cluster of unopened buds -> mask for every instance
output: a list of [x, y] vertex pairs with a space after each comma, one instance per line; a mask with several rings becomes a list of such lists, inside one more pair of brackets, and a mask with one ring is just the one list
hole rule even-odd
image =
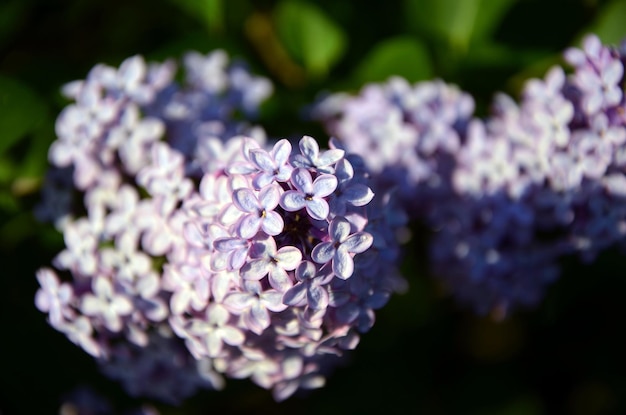
[[265, 79], [253, 77], [240, 66], [230, 65], [222, 52], [206, 55], [190, 54], [185, 57], [186, 79], [182, 86], [173, 81], [174, 63], [146, 65], [140, 57], [129, 58], [118, 69], [97, 65], [86, 80], [70, 84], [65, 91], [76, 102], [66, 108], [57, 121], [58, 139], [50, 149], [50, 160], [55, 166], [40, 214], [50, 216], [64, 235], [66, 248], [52, 261], [57, 271], [47, 267], [38, 272], [37, 308], [47, 313], [52, 326], [99, 360], [103, 373], [122, 382], [129, 393], [175, 403], [202, 387], [222, 388], [224, 376], [249, 379], [273, 392], [277, 400], [285, 399], [299, 389], [323, 386], [324, 377], [340, 355], [358, 344], [359, 334], [368, 331], [374, 323], [374, 311], [384, 305], [392, 293], [405, 287], [397, 270], [400, 252], [396, 233], [405, 223], [389, 192], [373, 190], [361, 160], [331, 141], [330, 150], [321, 151], [316, 140], [304, 135], [295, 148], [285, 139], [266, 146], [263, 130], [236, 119], [237, 110], [251, 115], [272, 88]]

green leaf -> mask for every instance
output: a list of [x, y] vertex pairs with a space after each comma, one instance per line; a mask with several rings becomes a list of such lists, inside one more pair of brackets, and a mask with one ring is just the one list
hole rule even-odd
[[224, 13], [222, 0], [172, 0], [173, 4], [177, 5], [181, 9], [193, 17], [197, 18], [205, 24], [210, 31], [218, 31], [222, 29], [224, 21]]
[[493, 33], [504, 14], [516, 0], [405, 0], [405, 9], [409, 27], [420, 33], [428, 34], [447, 43], [452, 47], [459, 50], [466, 51], [470, 43], [488, 38]]
[[429, 54], [426, 48], [421, 41], [413, 37], [406, 37], [405, 36], [387, 39], [375, 45], [357, 67], [355, 77], [358, 81], [362, 83], [383, 81], [394, 75], [401, 76], [411, 82], [428, 79], [432, 77], [433, 72]]
[[598, 35], [604, 43], [618, 44], [626, 35], [626, 0], [615, 0], [606, 4], [600, 11], [596, 19], [584, 33], [594, 33]]
[[317, 77], [321, 77], [325, 75], [341, 56], [346, 46], [346, 36], [342, 28], [325, 15], [324, 11], [312, 4], [298, 0], [285, 0], [278, 5], [274, 15], [279, 37], [293, 58], [301, 62], [310, 74]]
[[46, 104], [38, 95], [27, 86], [13, 79], [0, 75], [0, 154], [4, 153], [10, 147], [19, 140], [25, 137], [26, 135], [35, 131], [43, 124], [48, 116]]

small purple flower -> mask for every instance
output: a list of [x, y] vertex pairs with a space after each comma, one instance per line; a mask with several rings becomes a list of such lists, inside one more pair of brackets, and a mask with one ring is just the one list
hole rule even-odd
[[122, 317], [129, 315], [133, 309], [133, 304], [127, 296], [116, 292], [111, 281], [104, 277], [97, 277], [93, 279], [92, 288], [94, 294], [87, 294], [83, 296], [81, 304], [81, 311], [88, 316], [103, 318], [102, 319], [106, 328], [114, 332], [117, 332], [123, 329]]
[[281, 216], [273, 210], [278, 206], [280, 198], [280, 191], [278, 185], [270, 185], [260, 190], [257, 197], [251, 189], [245, 188], [236, 189], [233, 194], [233, 202], [238, 209], [246, 213], [240, 220], [238, 228], [240, 237], [248, 239], [253, 237], [261, 229], [267, 234], [272, 236], [281, 233], [284, 227], [284, 222]]
[[291, 178], [291, 182], [296, 189], [284, 192], [280, 200], [280, 206], [287, 211], [293, 212], [305, 208], [308, 214], [313, 218], [317, 220], [323, 220], [327, 218], [329, 213], [329, 207], [328, 203], [324, 198], [331, 194], [337, 187], [337, 179], [334, 175], [326, 174], [319, 175], [313, 182], [311, 175], [308, 170], [301, 168], [293, 171]]
[[[288, 290], [283, 297], [283, 302], [288, 305], [295, 306], [307, 305], [314, 310], [323, 310], [329, 305], [329, 293], [323, 285], [330, 280], [322, 276], [318, 276], [318, 270], [314, 263], [309, 261], [302, 261], [295, 270], [295, 276], [298, 281], [298, 283]], [[332, 278], [332, 274], [328, 275]]]
[[41, 287], [36, 293], [35, 302], [38, 309], [43, 312], [49, 313], [50, 324], [54, 327], [59, 327], [62, 323], [64, 319], [70, 317], [70, 305], [73, 298], [73, 290], [69, 283], [61, 283], [58, 278], [55, 272], [50, 269], [45, 268], [37, 271], [37, 278]]
[[274, 146], [272, 150], [268, 152], [261, 148], [254, 148], [249, 151], [249, 160], [261, 171], [253, 178], [253, 184], [256, 189], [261, 189], [274, 181], [283, 182], [288, 181], [291, 175], [293, 167], [287, 163], [292, 149], [291, 144], [284, 139], [277, 142]]
[[291, 163], [295, 168], [314, 169], [323, 173], [334, 173], [334, 169], [332, 166], [344, 157], [346, 151], [339, 149], [331, 149], [320, 154], [317, 142], [311, 136], [304, 136], [299, 143], [301, 154], [296, 154], [291, 158]]
[[294, 270], [302, 258], [302, 254], [300, 250], [293, 246], [284, 246], [277, 250], [275, 239], [269, 236], [266, 240], [256, 242], [251, 250], [261, 251], [260, 256], [252, 259], [241, 268], [241, 274], [244, 279], [257, 281], [269, 274], [269, 282], [272, 287], [278, 291], [283, 292], [291, 287], [294, 284], [286, 272]]
[[241, 345], [245, 339], [244, 333], [236, 327], [229, 324], [230, 314], [223, 305], [216, 303], [209, 305], [206, 311], [206, 320], [194, 320], [189, 328], [189, 332], [195, 336], [200, 337], [206, 350], [206, 355], [210, 357], [218, 357], [222, 351], [224, 344], [235, 346]]
[[275, 290], [263, 290], [259, 281], [247, 281], [244, 285], [245, 291], [237, 292], [233, 292], [227, 295], [223, 303], [226, 308], [234, 314], [243, 316], [243, 321], [246, 327], [253, 332], [260, 335], [266, 329], [270, 326], [271, 320], [269, 311], [278, 312], [285, 310], [288, 306], [282, 303], [282, 293]]
[[316, 263], [324, 264], [332, 260], [332, 271], [341, 279], [347, 279], [354, 273], [354, 263], [353, 258], [350, 254], [362, 253], [372, 245], [373, 241], [373, 237], [367, 232], [358, 232], [350, 235], [351, 226], [349, 221], [342, 217], [335, 217], [329, 225], [329, 234], [331, 241], [320, 243], [314, 247], [311, 253], [311, 257]]

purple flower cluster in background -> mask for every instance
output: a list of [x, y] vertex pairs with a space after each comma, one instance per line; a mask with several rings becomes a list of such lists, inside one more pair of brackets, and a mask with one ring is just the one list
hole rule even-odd
[[438, 80], [411, 84], [396, 77], [385, 83], [368, 85], [356, 96], [341, 94], [329, 96], [316, 107], [315, 114], [349, 151], [361, 154], [365, 163], [382, 185], [401, 194], [411, 218], [422, 220], [434, 230], [430, 247], [432, 272], [445, 281], [455, 296], [481, 313], [493, 312], [501, 317], [517, 306], [533, 306], [541, 299], [547, 286], [559, 276], [558, 258], [568, 254], [579, 254], [583, 260], [591, 260], [602, 250], [621, 242], [626, 232], [626, 128], [626, 107], [623, 90], [625, 51], [604, 46], [595, 35], [584, 38], [582, 49], [571, 48], [565, 52], [565, 59], [575, 70], [568, 76], [561, 67], [553, 67], [544, 78], [526, 82], [519, 104], [504, 94], [496, 96], [491, 115], [484, 120], [475, 117], [472, 97]]
[[140, 56], [127, 59], [118, 69], [102, 65], [93, 68], [86, 80], [70, 83], [63, 92], [75, 101], [60, 114], [56, 126], [58, 138], [50, 148], [49, 159], [56, 169], [51, 173], [39, 214], [53, 220], [64, 236], [66, 248], [54, 258], [54, 268], [40, 269], [36, 306], [49, 317], [50, 324], [98, 360], [103, 373], [121, 382], [130, 394], [176, 403], [203, 387], [222, 388], [223, 377], [249, 378], [265, 389], [272, 389], [276, 400], [283, 400], [299, 389], [323, 386], [326, 371], [343, 351], [353, 349], [374, 323], [374, 311], [385, 304], [392, 292], [405, 288], [397, 269], [400, 253], [397, 235], [407, 220], [389, 192], [372, 188], [363, 161], [331, 142], [331, 150], [321, 150], [314, 139], [305, 135], [295, 150], [286, 139], [266, 147], [264, 131], [238, 118], [241, 114], [251, 118], [272, 89], [268, 80], [252, 76], [242, 65], [230, 64], [224, 52], [214, 52], [206, 56], [192, 52], [184, 57], [184, 83], [175, 82], [176, 63], [146, 64]]

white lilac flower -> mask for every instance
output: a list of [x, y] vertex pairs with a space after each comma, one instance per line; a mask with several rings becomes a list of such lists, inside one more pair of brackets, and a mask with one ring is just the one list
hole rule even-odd
[[[205, 171], [216, 172], [232, 161], [219, 150], [207, 154], [204, 146], [209, 140], [213, 148], [230, 146], [239, 158], [241, 138], [234, 137], [244, 132], [264, 143], [264, 131], [234, 118], [236, 112], [253, 113], [272, 90], [267, 80], [249, 74], [242, 65], [232, 66], [223, 52], [212, 55], [189, 54], [187, 61], [187, 72], [180, 84], [173, 79], [177, 68], [171, 60], [162, 64], [146, 64], [140, 56], [128, 58], [117, 68], [97, 64], [84, 80], [69, 83], [62, 92], [73, 101], [59, 116], [56, 125], [57, 139], [50, 148], [49, 158], [54, 168], [44, 190], [48, 198], [63, 196], [62, 204], [55, 198], [40, 208], [40, 215], [52, 219], [64, 236], [66, 246], [53, 261], [60, 273], [44, 268], [37, 273], [40, 285], [35, 301], [37, 307], [49, 316], [50, 324], [87, 352], [111, 367], [113, 361], [122, 362], [118, 371], [104, 371], [124, 382], [129, 391], [167, 400], [172, 395], [179, 400], [194, 392], [197, 387], [211, 387], [210, 383], [197, 381], [201, 375], [196, 364], [183, 366], [169, 365], [173, 388], [168, 395], [158, 391], [158, 385], [145, 378], [140, 389], [133, 385], [135, 380], [122, 380], [128, 374], [127, 365], [140, 358], [148, 368], [158, 357], [149, 351], [160, 341], [154, 333], [168, 327], [168, 318], [186, 309], [205, 311], [209, 298], [221, 301], [231, 287], [230, 280], [222, 277], [210, 279], [207, 271], [202, 269], [203, 258], [198, 247], [186, 239], [196, 225], [186, 223], [191, 217], [212, 219], [207, 213], [219, 214], [225, 202], [232, 206], [233, 185], [240, 188], [238, 179], [210, 184], [210, 178], [202, 182], [200, 194], [196, 194], [194, 181], [199, 181]], [[220, 63], [210, 75], [196, 70], [219, 56]], [[197, 201], [212, 192], [213, 198], [202, 206], [193, 203], [192, 189]], [[187, 361], [195, 362], [179, 339], [179, 349]], [[210, 245], [221, 232], [201, 242]], [[222, 217], [233, 217], [232, 209]], [[255, 91], [243, 93], [252, 85]]]
[[[399, 193], [409, 214], [433, 230], [430, 246], [431, 271], [445, 281], [453, 295], [482, 314], [492, 312], [501, 317], [519, 306], [535, 306], [541, 299], [547, 287], [559, 274], [558, 260], [562, 255], [579, 253], [585, 261], [592, 259], [603, 249], [624, 241], [626, 222], [624, 205], [626, 153], [626, 126], [624, 88], [625, 48], [617, 49], [603, 45], [597, 36], [591, 35], [584, 38], [582, 48], [569, 48], [564, 57], [575, 69], [569, 76], [562, 67], [552, 67], [544, 78], [527, 80], [519, 102], [503, 94], [496, 95], [490, 115], [484, 119], [475, 118], [472, 97], [438, 80], [411, 84], [397, 77], [384, 83], [367, 85], [355, 97], [342, 93], [328, 97], [318, 105], [313, 115], [325, 123], [327, 130], [341, 141], [341, 148], [360, 155], [381, 188]], [[331, 304], [340, 304], [349, 291], [335, 280], [331, 285]], [[355, 304], [341, 305], [341, 321], [353, 321], [356, 311]], [[301, 303], [303, 294], [290, 292], [290, 301]]]
[[[305, 135], [295, 147], [285, 139], [266, 147], [264, 131], [236, 118], [254, 114], [272, 88], [267, 80], [247, 73], [244, 66], [230, 64], [225, 53], [219, 51], [206, 55], [191, 53], [184, 57], [185, 76], [177, 83], [174, 63], [147, 64], [138, 56], [127, 59], [118, 69], [98, 64], [84, 81], [71, 82], [63, 92], [74, 101], [57, 119], [58, 138], [50, 149], [50, 161], [73, 178], [67, 191], [83, 198], [76, 213], [66, 208], [61, 226], [67, 247], [53, 261], [60, 273], [45, 268], [37, 274], [41, 287], [36, 296], [36, 306], [49, 316], [50, 324], [98, 360], [104, 374], [120, 381], [130, 394], [177, 403], [200, 388], [222, 388], [223, 377], [249, 378], [260, 386], [272, 390], [276, 399], [285, 399], [300, 388], [321, 387], [334, 356], [356, 347], [360, 334], [370, 329], [374, 321], [374, 310], [382, 306], [393, 292], [404, 288], [397, 269], [400, 248], [396, 235], [406, 222], [398, 213], [391, 194], [382, 188], [378, 201], [363, 162], [333, 142], [329, 150], [321, 150], [314, 138]], [[334, 293], [339, 285], [346, 294], [340, 301]], [[347, 319], [339, 308], [354, 310]]]

